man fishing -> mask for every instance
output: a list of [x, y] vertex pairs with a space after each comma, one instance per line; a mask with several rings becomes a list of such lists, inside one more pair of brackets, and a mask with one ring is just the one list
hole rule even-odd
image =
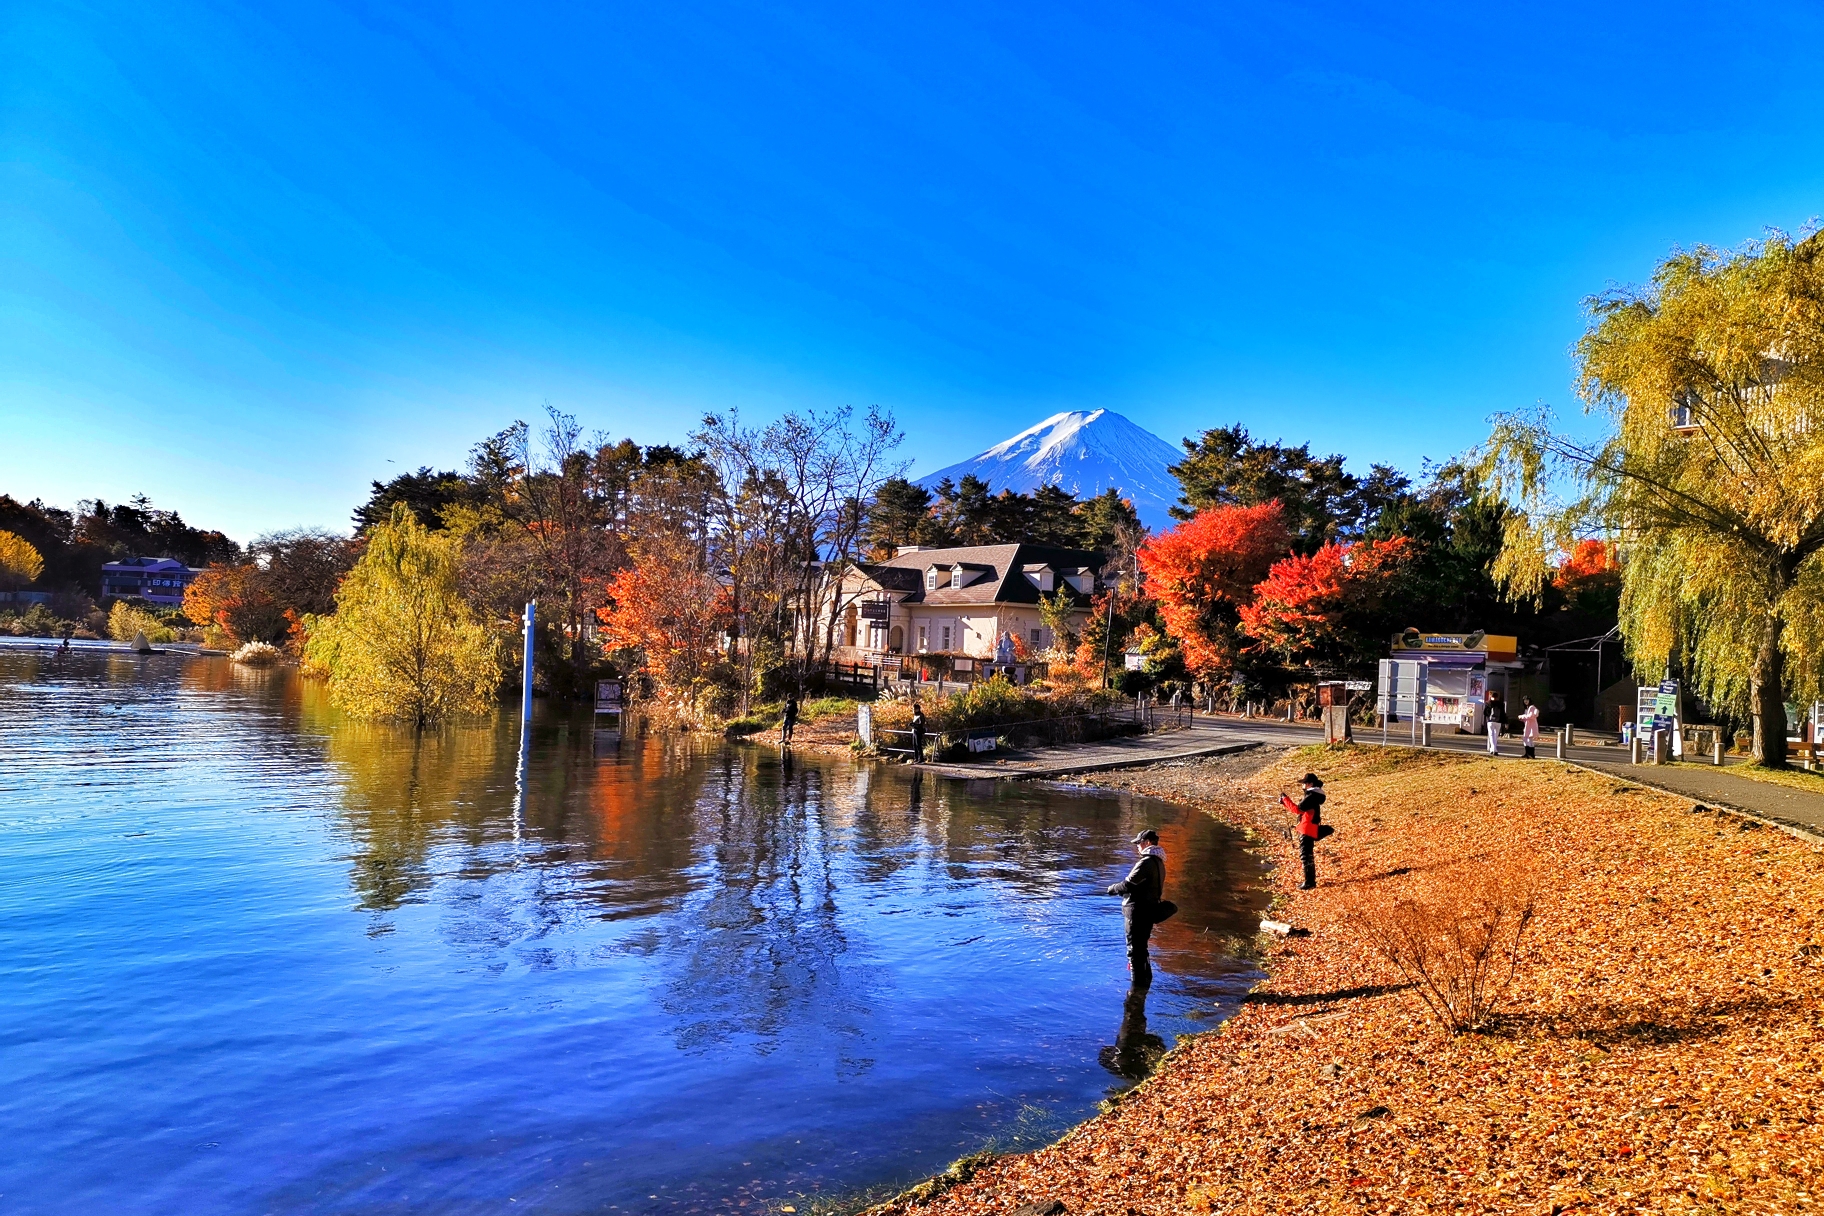
[[1153, 981], [1148, 945], [1153, 926], [1176, 912], [1176, 906], [1162, 899], [1165, 876], [1165, 855], [1155, 830], [1147, 829], [1133, 839], [1138, 858], [1126, 878], [1107, 889], [1107, 894], [1122, 896], [1126, 940], [1133, 985], [1144, 989]]

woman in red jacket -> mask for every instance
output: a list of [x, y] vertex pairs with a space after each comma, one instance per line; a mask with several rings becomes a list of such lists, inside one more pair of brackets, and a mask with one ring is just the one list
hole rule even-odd
[[1316, 872], [1314, 847], [1321, 834], [1321, 808], [1325, 800], [1321, 779], [1308, 772], [1300, 781], [1304, 796], [1296, 804], [1283, 791], [1280, 799], [1282, 806], [1298, 815], [1301, 857], [1303, 869], [1303, 882], [1300, 889], [1309, 890], [1316, 887]]

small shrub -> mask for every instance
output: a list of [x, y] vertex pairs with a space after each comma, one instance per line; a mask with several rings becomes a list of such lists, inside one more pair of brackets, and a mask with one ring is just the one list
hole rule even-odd
[[1418, 874], [1396, 892], [1375, 891], [1354, 900], [1348, 917], [1369, 946], [1411, 983], [1431, 1013], [1449, 1033], [1483, 1027], [1517, 974], [1521, 940], [1535, 918], [1538, 882], [1537, 865], [1517, 854], [1507, 854], [1485, 862], [1465, 862]]
[[282, 657], [281, 651], [269, 643], [261, 641], [252, 641], [241, 646], [230, 656], [230, 660], [235, 663], [250, 666], [270, 666], [278, 663]]
[[65, 624], [43, 603], [33, 603], [19, 620], [19, 632], [30, 636], [49, 637], [61, 635]]
[[148, 643], [164, 643], [174, 640], [174, 633], [151, 612], [133, 605], [124, 600], [117, 600], [109, 611], [107, 626], [110, 637], [117, 641], [130, 642], [137, 633], [143, 632]]

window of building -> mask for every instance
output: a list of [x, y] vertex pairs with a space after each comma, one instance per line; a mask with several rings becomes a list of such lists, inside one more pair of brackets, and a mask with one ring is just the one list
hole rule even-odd
[[951, 627], [946, 625], [942, 627], [941, 634], [941, 650], [948, 651], [952, 648], [952, 631]]
[[926, 578], [926, 588], [929, 592], [937, 590], [938, 576], [937, 572], [934, 568], [927, 571]]
[[1036, 647], [1042, 645], [1042, 629], [1032, 629], [1030, 632], [1030, 641], [1032, 645]]
[[951, 575], [951, 585], [952, 589], [960, 589], [963, 585], [963, 573], [961, 568], [953, 568]]
[[920, 624], [917, 629], [917, 651], [922, 654], [928, 650], [927, 626]]

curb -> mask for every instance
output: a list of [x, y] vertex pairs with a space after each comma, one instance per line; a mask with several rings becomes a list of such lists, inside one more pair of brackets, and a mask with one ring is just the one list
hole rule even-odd
[[944, 778], [973, 780], [991, 779], [1008, 780], [1048, 780], [1080, 773], [1098, 772], [1130, 767], [1136, 767], [1195, 758], [1233, 754], [1265, 745], [1260, 740], [1209, 746], [1176, 752], [1124, 757], [1113, 760], [1084, 763], [1055, 765], [1040, 769], [975, 769], [952, 765], [923, 765], [911, 766], [917, 771], [927, 771]]
[[1595, 769], [1570, 760], [1557, 761], [1567, 767], [1609, 779], [1625, 781], [1682, 800], [1690, 800], [1695, 804], [1776, 829], [1813, 844], [1824, 844], [1824, 834], [1813, 828], [1770, 817], [1764, 814], [1725, 803], [1699, 799], [1688, 793], [1629, 776], [1624, 777], [1605, 770]]

